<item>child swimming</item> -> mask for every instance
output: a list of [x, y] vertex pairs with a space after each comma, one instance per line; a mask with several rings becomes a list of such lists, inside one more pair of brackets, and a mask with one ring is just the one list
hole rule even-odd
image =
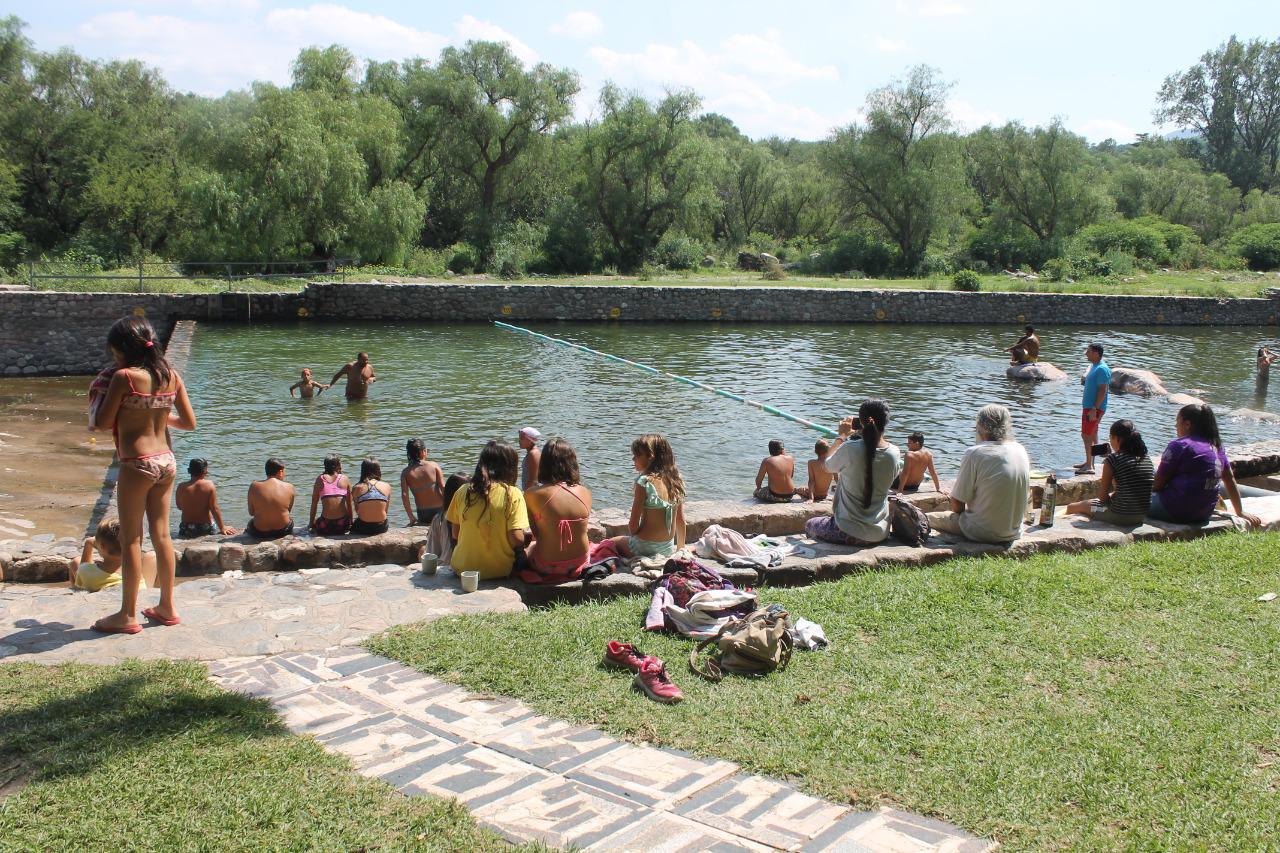
[[313, 379], [312, 372], [308, 367], [301, 370], [301, 376], [300, 381], [289, 387], [291, 397], [295, 397], [295, 390], [299, 391], [302, 399], [310, 399], [314, 396], [317, 396], [332, 386], [317, 382]]

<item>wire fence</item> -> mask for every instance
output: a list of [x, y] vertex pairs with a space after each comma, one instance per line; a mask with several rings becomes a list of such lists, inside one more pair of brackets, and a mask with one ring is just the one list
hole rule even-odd
[[79, 269], [63, 263], [27, 262], [27, 285], [34, 290], [100, 291], [145, 293], [150, 292], [221, 292], [235, 290], [261, 291], [299, 289], [310, 281], [338, 281], [345, 284], [347, 273], [357, 265], [353, 259], [322, 259], [302, 261], [190, 261], [186, 262], [140, 261], [135, 265], [107, 270], [92, 268]]

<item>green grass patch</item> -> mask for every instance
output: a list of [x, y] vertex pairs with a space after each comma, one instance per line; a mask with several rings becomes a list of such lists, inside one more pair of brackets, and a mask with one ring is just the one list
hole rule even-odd
[[509, 849], [498, 836], [477, 827], [466, 808], [454, 802], [420, 797], [404, 798], [384, 783], [357, 775], [345, 759], [327, 754], [314, 740], [290, 734], [265, 702], [222, 691], [206, 681], [206, 668], [196, 663], [135, 662], [109, 667], [0, 665], [0, 848], [11, 850], [431, 850], [494, 851]]
[[[634, 598], [513, 615], [455, 617], [391, 630], [370, 642], [371, 649], [477, 690], [516, 696], [546, 714], [601, 726], [612, 733], [736, 761], [751, 770], [795, 780], [812, 793], [864, 807], [886, 802], [950, 820], [1015, 849], [1269, 849], [1275, 844], [1280, 801], [1280, 602], [1257, 603], [1260, 593], [1280, 589], [1280, 534], [1233, 534], [1184, 543], [1147, 545], [1025, 560], [968, 559], [924, 569], [873, 573], [802, 589], [764, 589], [762, 598], [824, 625], [834, 649], [795, 657], [789, 670], [758, 681], [733, 678], [714, 686], [687, 673], [689, 641], [640, 631], [645, 600]], [[665, 660], [687, 697], [678, 707], [661, 707], [630, 691], [630, 678], [600, 669], [598, 656], [608, 639], [630, 641]]]

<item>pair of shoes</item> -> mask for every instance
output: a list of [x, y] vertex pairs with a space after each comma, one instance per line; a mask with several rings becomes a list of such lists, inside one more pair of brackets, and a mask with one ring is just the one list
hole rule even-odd
[[141, 611], [141, 615], [150, 620], [164, 626], [174, 626], [179, 625], [181, 621], [179, 617], [165, 618], [159, 615], [157, 611], [153, 608], [146, 608]]
[[120, 627], [114, 627], [104, 626], [101, 619], [91, 626], [92, 630], [100, 633], [109, 634], [119, 634], [134, 635], [142, 632], [143, 628], [141, 624], [136, 623]]
[[664, 663], [656, 657], [643, 654], [631, 644], [608, 641], [603, 657], [603, 663], [609, 667], [628, 670], [634, 672], [633, 687], [643, 692], [652, 700], [666, 704], [674, 704], [683, 700], [683, 694], [670, 678], [666, 671]]

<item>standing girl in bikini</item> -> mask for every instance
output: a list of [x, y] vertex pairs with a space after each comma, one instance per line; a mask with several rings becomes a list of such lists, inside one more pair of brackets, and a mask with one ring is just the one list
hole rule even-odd
[[685, 526], [683, 508], [685, 495], [683, 479], [676, 465], [672, 449], [666, 438], [657, 434], [645, 434], [631, 444], [634, 467], [640, 474], [635, 483], [629, 529], [633, 535], [612, 539], [619, 553], [627, 557], [667, 556], [685, 546]]
[[144, 317], [126, 317], [114, 323], [106, 341], [117, 368], [95, 415], [94, 427], [113, 430], [119, 466], [117, 490], [122, 556], [122, 604], [119, 612], [96, 621], [92, 627], [99, 632], [135, 634], [142, 630], [136, 612], [142, 557], [143, 522], [147, 521], [157, 561], [156, 583], [160, 590], [159, 606], [142, 610], [142, 616], [166, 626], [180, 623], [173, 602], [175, 559], [169, 528], [169, 512], [177, 465], [169, 443], [168, 428], [194, 430], [197, 421], [181, 377], [168, 365], [154, 329]]
[[561, 583], [578, 578], [587, 562], [590, 545], [587, 530], [592, 501], [591, 491], [581, 485], [578, 460], [572, 445], [561, 439], [552, 439], [542, 448], [537, 471], [538, 485], [525, 492], [525, 499], [534, 534], [534, 541], [528, 549], [530, 568], [520, 572], [520, 578], [531, 583]]

